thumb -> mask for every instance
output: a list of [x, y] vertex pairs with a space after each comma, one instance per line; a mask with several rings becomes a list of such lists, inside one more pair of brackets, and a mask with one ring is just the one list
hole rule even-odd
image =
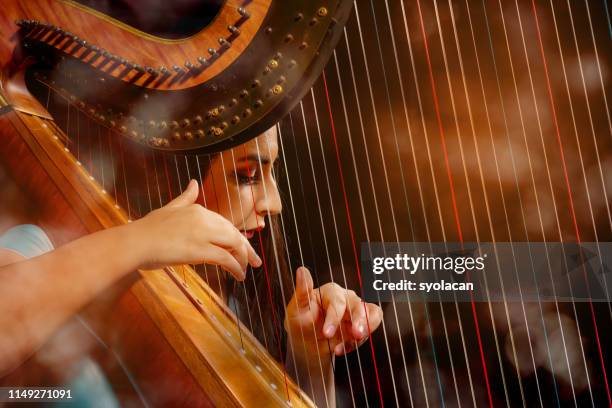
[[196, 180], [192, 179], [187, 186], [183, 192], [177, 197], [166, 205], [166, 207], [176, 207], [174, 208], [183, 207], [192, 204], [196, 201], [199, 193], [198, 184]]
[[300, 308], [305, 308], [309, 306], [312, 298], [314, 296], [313, 287], [314, 287], [313, 282], [312, 276], [307, 268], [302, 266], [296, 270], [296, 282], [295, 293], [297, 304]]

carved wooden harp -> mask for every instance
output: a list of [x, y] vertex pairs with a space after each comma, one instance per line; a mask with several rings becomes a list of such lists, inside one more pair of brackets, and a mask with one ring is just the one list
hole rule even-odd
[[[145, 191], [157, 180], [155, 195], [160, 205], [176, 194], [199, 164], [185, 155], [185, 163], [175, 163], [164, 152], [215, 152], [239, 144], [272, 126], [296, 103], [318, 75], [341, 32], [353, 2], [340, 0], [296, 1], [258, 0], [208, 1], [211, 18], [184, 39], [168, 39], [138, 31], [95, 8], [96, 1], [43, 0], [35, 2], [3, 2], [0, 24], [2, 74], [0, 84], [0, 158], [14, 179], [40, 209], [39, 222], [57, 246], [88, 233], [123, 223], [150, 210]], [[288, 377], [272, 357], [190, 266], [181, 266], [159, 271], [140, 271], [137, 278], [119, 284], [86, 310], [87, 320], [132, 376], [135, 390], [125, 391], [129, 398], [137, 392], [143, 405], [235, 406], [312, 406], [312, 402]]]

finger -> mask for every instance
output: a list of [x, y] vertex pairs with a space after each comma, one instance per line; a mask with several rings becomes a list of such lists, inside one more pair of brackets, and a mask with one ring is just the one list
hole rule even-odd
[[249, 241], [243, 236], [244, 239], [246, 243], [247, 252], [248, 256], [248, 260], [250, 265], [256, 268], [260, 267], [262, 265], [262, 261]]
[[244, 280], [246, 274], [245, 270], [231, 253], [225, 249], [211, 244], [205, 251], [205, 257], [204, 262], [208, 264], [218, 265], [231, 274], [235, 278], [240, 281]]
[[195, 203], [199, 193], [198, 185], [197, 180], [191, 179], [189, 183], [183, 192], [177, 197], [165, 206], [175, 208], [184, 207], [191, 204]]
[[366, 327], [369, 333], [370, 334], [374, 332], [378, 328], [381, 323], [383, 316], [382, 309], [378, 305], [370, 303], [366, 303], [367, 315], [367, 325]]
[[334, 347], [334, 354], [337, 356], [341, 356], [349, 353], [354, 350], [358, 347], [358, 344], [354, 341], [348, 341], [340, 343]]
[[308, 269], [302, 266], [296, 269], [296, 283], [295, 292], [296, 300], [298, 307], [305, 308], [309, 306], [312, 298], [314, 297], [313, 288], [314, 286], [312, 277]]
[[323, 335], [328, 338], [332, 338], [336, 332], [341, 322], [346, 310], [346, 294], [344, 289], [338, 289], [340, 290], [322, 291], [323, 300], [323, 304], [326, 309], [326, 314], [323, 329]]
[[366, 310], [364, 306], [364, 302], [359, 298], [355, 295], [356, 299], [350, 299], [351, 319], [351, 328], [352, 336], [357, 339], [361, 339], [368, 335], [368, 330], [367, 326], [368, 322], [366, 318]]

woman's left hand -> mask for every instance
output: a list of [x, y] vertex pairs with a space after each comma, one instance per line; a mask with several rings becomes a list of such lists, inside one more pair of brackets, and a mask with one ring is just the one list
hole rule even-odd
[[285, 320], [284, 324], [295, 352], [303, 350], [302, 343], [303, 339], [307, 354], [315, 353], [324, 354], [331, 352], [338, 356], [342, 355], [354, 350], [366, 341], [371, 333], [377, 329], [382, 319], [382, 311], [380, 307], [371, 303], [364, 303], [354, 291], [346, 289], [334, 283], [328, 283], [314, 290], [313, 280], [307, 268], [301, 267], [296, 270], [296, 285], [295, 292], [287, 307]]

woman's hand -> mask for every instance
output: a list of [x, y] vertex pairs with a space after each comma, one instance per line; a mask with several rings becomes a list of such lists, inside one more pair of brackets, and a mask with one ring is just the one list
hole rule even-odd
[[[305, 348], [301, 347], [303, 335], [307, 354], [315, 353], [324, 354], [331, 352], [338, 356], [345, 354], [355, 349], [365, 342], [370, 334], [378, 328], [382, 318], [382, 310], [377, 305], [363, 302], [354, 291], [345, 289], [334, 283], [328, 283], [314, 290], [312, 276], [306, 267], [299, 267], [296, 272], [296, 287], [295, 292], [286, 310], [285, 324], [294, 352], [298, 353]], [[303, 356], [309, 359], [311, 356]]]
[[238, 280], [244, 280], [247, 263], [259, 268], [261, 260], [244, 235], [224, 217], [195, 203], [199, 193], [198, 184], [192, 179], [184, 192], [165, 206], [150, 213], [141, 219], [124, 227], [132, 234], [130, 241], [140, 253], [141, 268], [154, 268], [168, 265], [205, 263], [218, 265], [230, 273]]

